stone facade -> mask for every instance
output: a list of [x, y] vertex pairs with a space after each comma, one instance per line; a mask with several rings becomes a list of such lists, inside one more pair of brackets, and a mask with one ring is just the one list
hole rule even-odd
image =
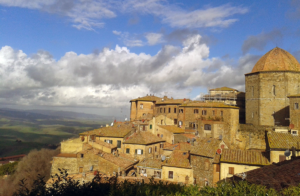
[[122, 151], [124, 153], [138, 160], [142, 160], [146, 158], [160, 158], [161, 155], [163, 151], [161, 147], [161, 144], [165, 143], [163, 142], [159, 143], [145, 145], [139, 144], [124, 144]]
[[191, 164], [193, 169], [194, 183], [202, 187], [202, 186], [209, 185], [213, 185], [213, 177], [214, 171], [213, 162], [213, 158], [200, 156], [196, 155], [191, 155], [190, 160], [191, 158]]
[[60, 174], [59, 170], [57, 169], [67, 169], [68, 174], [74, 174], [79, 173], [79, 168], [77, 162], [77, 157], [53, 157], [51, 171], [51, 175]]
[[290, 95], [299, 93], [299, 86], [300, 74], [299, 72], [283, 71], [270, 71], [266, 72], [258, 72], [254, 73], [246, 74], [246, 86], [245, 84], [246, 92], [246, 124], [250, 123], [256, 125], [265, 125], [272, 126], [277, 125], [288, 126], [289, 124], [288, 117], [289, 119], [289, 105], [290, 105], [288, 97]]
[[290, 101], [290, 124], [292, 124], [292, 127], [289, 128], [294, 129], [299, 131], [300, 127], [300, 96], [298, 95], [294, 96], [291, 96], [289, 97]]

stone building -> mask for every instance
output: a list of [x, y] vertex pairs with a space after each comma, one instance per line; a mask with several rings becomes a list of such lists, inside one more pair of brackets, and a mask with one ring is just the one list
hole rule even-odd
[[152, 158], [152, 159], [156, 158], [160, 158], [161, 152], [162, 154], [162, 149], [165, 142], [165, 140], [160, 137], [158, 137], [148, 132], [137, 132], [132, 135], [126, 139], [123, 143], [123, 145], [122, 152], [131, 156], [138, 160], [142, 160], [146, 158]]
[[239, 122], [241, 123], [245, 123], [245, 93], [232, 88], [226, 87], [221, 87], [219, 88], [209, 89], [209, 94], [203, 96], [200, 98], [206, 101], [204, 102], [223, 102], [228, 105], [239, 107]]
[[292, 134], [297, 135], [300, 128], [300, 106], [299, 108], [300, 100], [300, 94], [295, 94], [297, 95], [292, 95], [288, 96], [288, 97], [290, 101], [290, 105], [289, 109], [290, 113], [290, 126]]
[[297, 60], [291, 54], [284, 50], [276, 47], [260, 58], [253, 68], [251, 73], [245, 74], [246, 102], [246, 123], [257, 125], [267, 125], [269, 126], [278, 125], [289, 126], [289, 108], [290, 102], [288, 98], [288, 95], [299, 94], [300, 66]]
[[224, 149], [222, 152], [220, 160], [220, 179], [223, 180], [223, 179], [232, 177], [234, 175], [253, 170], [270, 164], [268, 157], [269, 157], [267, 152], [263, 152], [258, 150], [246, 150], [228, 149]]
[[144, 97], [140, 97], [136, 99], [131, 100], [130, 120], [133, 121], [137, 119], [142, 118], [149, 115], [152, 116], [154, 113], [154, 109], [155, 103], [156, 101], [162, 99], [153, 95], [148, 95]]

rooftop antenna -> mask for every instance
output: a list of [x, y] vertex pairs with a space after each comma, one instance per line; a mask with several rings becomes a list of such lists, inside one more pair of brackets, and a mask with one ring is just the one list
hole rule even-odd
[[165, 155], [162, 155], [161, 160], [162, 162], [166, 159]]

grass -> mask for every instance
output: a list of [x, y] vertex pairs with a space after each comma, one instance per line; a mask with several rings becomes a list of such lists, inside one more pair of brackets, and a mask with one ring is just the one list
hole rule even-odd
[[[96, 123], [91, 126], [91, 122], [87, 122], [87, 124], [84, 124], [84, 121], [66, 121], [62, 121], [60, 125], [59, 122], [51, 123], [45, 121], [36, 121], [36, 123], [32, 122], [24, 121], [8, 120], [10, 119], [0, 118], [0, 157], [2, 157], [20, 154], [24, 154], [28, 153], [31, 149], [39, 149], [47, 147], [52, 146], [58, 145], [61, 141], [74, 137], [78, 137], [78, 134], [85, 131], [94, 129], [97, 125]], [[23, 142], [16, 142], [16, 140], [20, 140]], [[75, 124], [72, 127], [72, 122]], [[45, 124], [41, 123], [45, 122]]]

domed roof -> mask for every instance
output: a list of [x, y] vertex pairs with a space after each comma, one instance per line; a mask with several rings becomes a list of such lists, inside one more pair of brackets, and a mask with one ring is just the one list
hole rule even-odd
[[300, 65], [296, 58], [288, 52], [284, 50], [277, 47], [270, 51], [260, 58], [253, 68], [252, 73], [256, 72], [265, 71], [300, 71]]

